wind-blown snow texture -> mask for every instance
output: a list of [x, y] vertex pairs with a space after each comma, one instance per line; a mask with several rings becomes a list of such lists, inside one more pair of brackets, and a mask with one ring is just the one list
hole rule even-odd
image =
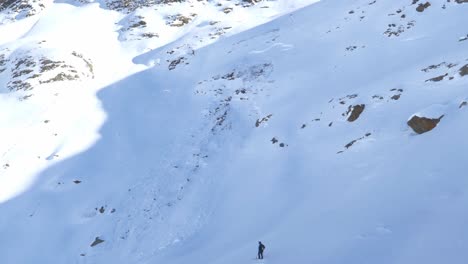
[[[27, 0], [0, 3], [0, 263], [179, 263], [228, 264], [255, 263], [257, 240], [266, 243], [265, 263], [362, 263], [415, 264], [465, 263], [468, 258], [468, 181], [467, 138], [468, 102], [468, 2], [461, 0], [403, 0], [242, 1], [86, 1], [51, 1]], [[414, 116], [441, 120], [432, 130], [417, 135], [406, 122]]]

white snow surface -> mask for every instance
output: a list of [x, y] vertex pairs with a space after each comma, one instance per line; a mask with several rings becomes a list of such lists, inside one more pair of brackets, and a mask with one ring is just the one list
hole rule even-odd
[[[278, 264], [293, 263], [360, 264], [364, 263], [415, 264], [465, 263], [468, 258], [468, 176], [468, 137], [468, 41], [462, 39], [467, 36], [468, 4], [442, 0], [430, 0], [431, 5], [421, 12], [415, 10], [422, 2], [373, 0], [288, 0], [266, 1], [244, 6], [235, 1], [193, 1], [145, 6], [129, 12], [107, 8], [105, 1], [64, 1], [47, 2], [42, 11], [27, 18], [6, 9], [0, 14], [0, 260], [2, 264], [72, 263], [83, 264], [106, 263], [234, 264], [255, 263], [259, 239], [266, 245], [264, 263]], [[405, 123], [414, 115], [442, 119], [433, 130], [418, 135]], [[366, 105], [358, 120], [348, 121], [354, 105]], [[104, 242], [91, 246], [98, 237]]]

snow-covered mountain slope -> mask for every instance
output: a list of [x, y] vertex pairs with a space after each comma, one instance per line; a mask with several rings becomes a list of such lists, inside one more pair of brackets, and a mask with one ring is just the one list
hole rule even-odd
[[324, 0], [316, 1], [217, 2], [191, 1], [177, 3], [140, 1], [118, 1], [119, 8], [104, 1], [89, 4], [84, 1], [43, 2], [44, 10], [29, 16], [15, 14], [10, 7], [2, 6], [0, 33], [0, 156], [0, 254], [3, 263], [255, 263], [257, 240], [266, 243], [265, 263], [462, 263], [468, 256], [468, 235], [465, 227], [468, 178], [462, 173], [468, 169], [466, 155], [467, 141], [468, 61], [468, 4], [462, 0], [346, 1]]

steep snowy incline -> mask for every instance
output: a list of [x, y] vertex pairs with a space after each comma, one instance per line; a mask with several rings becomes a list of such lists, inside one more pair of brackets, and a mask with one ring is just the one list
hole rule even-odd
[[[232, 147], [221, 152], [225, 163], [214, 167], [216, 191], [208, 199], [214, 203], [213, 215], [197, 234], [147, 263], [250, 263], [256, 252], [257, 239], [267, 243], [266, 255], [268, 263], [302, 263], [309, 262], [332, 263], [439, 263], [443, 262], [462, 263], [467, 256], [468, 243], [463, 223], [468, 217], [463, 208], [467, 198], [466, 157], [466, 102], [468, 80], [466, 74], [468, 54], [467, 42], [460, 41], [467, 30], [456, 25], [467, 24], [467, 5], [438, 1], [422, 13], [408, 1], [376, 2], [354, 1], [347, 5], [334, 1], [325, 1], [200, 51], [190, 62], [190, 66], [178, 69], [181, 74], [194, 71], [201, 81], [194, 92], [198, 95], [218, 98], [221, 102], [214, 120], [223, 120], [222, 127], [241, 137], [242, 141], [226, 139], [220, 144]], [[406, 123], [414, 113], [431, 118], [444, 116], [434, 130], [418, 136]], [[364, 111], [359, 115], [353, 110], [362, 107]]]
[[[134, 30], [132, 17], [143, 18], [139, 14], [147, 14], [151, 10], [138, 10], [128, 15], [102, 9], [96, 4], [78, 6], [48, 3], [47, 8], [26, 18], [12, 10], [6, 18], [2, 16], [0, 57], [1, 109], [0, 123], [4, 139], [0, 145], [2, 168], [0, 182], [1, 215], [8, 216], [0, 219], [2, 233], [1, 244], [7, 244], [1, 260], [7, 263], [27, 263], [38, 262], [57, 263], [106, 261], [110, 259], [140, 262], [158, 250], [187, 237], [198, 229], [207, 213], [204, 197], [197, 194], [210, 191], [200, 187], [185, 191], [186, 185], [203, 186], [203, 177], [196, 179], [194, 175], [205, 163], [212, 139], [204, 125], [211, 123], [197, 114], [204, 111], [206, 106], [192, 103], [192, 91], [186, 89], [188, 85], [180, 77], [168, 78], [167, 72], [150, 71], [117, 81], [144, 69], [141, 65], [134, 65], [130, 59], [144, 50], [176, 41], [175, 49], [166, 55], [193, 54], [194, 48], [212, 43], [228, 32], [219, 32], [215, 18], [224, 19], [219, 13], [231, 18], [223, 21], [224, 30], [240, 31], [272, 19], [271, 15], [291, 10], [306, 3], [292, 4], [282, 10], [280, 5], [273, 12], [263, 11], [266, 5], [250, 6], [245, 17], [253, 18], [252, 12], [258, 15], [255, 20], [240, 25], [234, 15], [243, 10], [233, 6], [232, 15], [225, 13], [221, 4], [217, 14], [212, 11], [199, 16], [207, 21], [198, 21], [177, 27], [176, 34], [161, 37], [162, 41], [126, 39], [127, 33]], [[164, 18], [163, 33], [173, 22], [167, 13], [162, 12], [148, 19], [148, 25]], [[172, 208], [187, 196], [186, 202], [200, 200], [197, 207], [189, 203], [172, 217]], [[93, 250], [90, 243], [105, 238], [107, 250], [103, 252]], [[112, 82], [117, 82], [109, 87], [109, 93], [103, 92], [101, 103], [95, 97], [96, 92]], [[194, 25], [202, 25], [204, 36], [199, 37]], [[183, 2], [175, 11], [184, 10], [191, 2]], [[150, 96], [153, 87], [161, 88]], [[141, 248], [140, 243], [146, 243], [149, 247]], [[186, 121], [193, 118], [193, 126]], [[194, 10], [203, 11], [199, 5]]]
[[[145, 68], [131, 63], [132, 56], [122, 49], [117, 37], [114, 22], [118, 14], [99, 9], [97, 4], [79, 8], [63, 4], [56, 4], [41, 13], [42, 17], [35, 20], [34, 24], [19, 22], [0, 27], [0, 33], [8, 33], [1, 30], [12, 27], [14, 31], [23, 32], [22, 37], [15, 41], [7, 43], [0, 47], [0, 109], [4, 114], [0, 116], [0, 124], [4, 140], [0, 143], [3, 171], [0, 180], [0, 201], [5, 201], [26, 189], [34, 180], [38, 172], [56, 161], [82, 151], [93, 144], [98, 138], [97, 132], [105, 117], [94, 93], [103, 86]], [[87, 17], [86, 21], [80, 21], [82, 16]]]
[[[222, 37], [234, 34], [270, 20], [279, 15], [317, 0], [310, 0], [285, 4], [281, 2], [257, 5], [235, 5], [225, 2], [217, 4], [210, 2], [188, 1], [168, 4], [161, 3], [123, 13], [115, 11], [103, 2], [86, 4], [82, 1], [60, 1], [54, 4], [50, 1], [23, 0], [9, 2], [1, 6], [0, 11], [0, 99], [0, 108], [12, 114], [0, 116], [0, 122], [5, 138], [14, 136], [14, 140], [0, 142], [0, 149], [3, 165], [9, 169], [3, 171], [4, 177], [0, 178], [0, 188], [5, 187], [0, 193], [0, 201], [5, 201], [24, 191], [36, 179], [37, 173], [54, 162], [68, 157], [89, 147], [98, 137], [97, 132], [105, 117], [94, 95], [97, 91], [110, 84], [148, 67], [134, 64], [131, 59], [142, 53], [175, 42], [179, 44], [166, 54], [172, 56], [190, 56], [198, 48], [217, 41]], [[23, 14], [26, 8], [32, 8], [27, 16]], [[232, 5], [229, 12], [225, 12], [226, 5]], [[28, 164], [27, 168], [11, 164]], [[35, 10], [36, 5], [42, 7]]]
[[[62, 159], [60, 148], [33, 164], [36, 181], [16, 197], [9, 195], [0, 205], [0, 251], [4, 263], [199, 263], [222, 264], [255, 263], [257, 240], [266, 243], [265, 263], [463, 263], [468, 257], [468, 234], [465, 228], [468, 178], [462, 173], [468, 169], [465, 151], [468, 147], [466, 135], [468, 112], [468, 43], [463, 25], [468, 23], [468, 5], [459, 1], [434, 0], [428, 5], [420, 1], [350, 1], [324, 0], [247, 31], [209, 42], [198, 45], [199, 27], [188, 26], [159, 44], [131, 39], [120, 30], [118, 37], [124, 49], [114, 52], [129, 69], [128, 76], [120, 72], [114, 82], [103, 88], [93, 79], [87, 63], [100, 55], [89, 47], [93, 56], [69, 51], [63, 62], [46, 53], [59, 68], [76, 70], [81, 82], [71, 82], [62, 103], [45, 115], [33, 115], [45, 124], [52, 125], [73, 107], [90, 112], [74, 115], [68, 123], [60, 120], [64, 134], [70, 136], [62, 143], [67, 146], [80, 137], [82, 125], [90, 134], [99, 126], [105, 112], [106, 119], [92, 145], [80, 143]], [[25, 119], [59, 90], [61, 86], [36, 86], [27, 78], [9, 86], [21, 88], [6, 94], [1, 100], [15, 109], [18, 119]], [[26, 127], [22, 138], [28, 139], [26, 131], [44, 133], [2, 154], [4, 178], [21, 172], [36, 153], [27, 153], [27, 146], [42, 143], [38, 140], [53, 135], [53, 131]], [[34, 89], [49, 88], [47, 97], [36, 92], [32, 98], [19, 102], [13, 100], [29, 94], [28, 82]], [[13, 138], [21, 124], [9, 127], [16, 117], [2, 117], [1, 123]], [[156, 48], [135, 58], [133, 62], [148, 65], [146, 71], [130, 63], [130, 58], [150, 48]], [[45, 66], [40, 56], [32, 55], [38, 67]], [[88, 82], [92, 88], [84, 97], [81, 90]], [[58, 67], [46, 67], [52, 78]], [[7, 86], [10, 80], [5, 73], [0, 78]], [[113, 21], [125, 23], [116, 13]], [[94, 4], [76, 8], [98, 8]], [[94, 117], [91, 126], [85, 117]], [[100, 103], [93, 101], [95, 91]], [[24, 48], [26, 53], [38, 51]]]

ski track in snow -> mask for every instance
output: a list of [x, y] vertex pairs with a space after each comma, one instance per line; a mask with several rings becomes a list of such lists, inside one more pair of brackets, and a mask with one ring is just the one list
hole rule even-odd
[[254, 54], [259, 54], [264, 53], [272, 49], [278, 48], [277, 49], [281, 50], [279, 51], [287, 51], [294, 48], [294, 46], [292, 45], [281, 43], [276, 43], [271, 46], [265, 49], [261, 50], [254, 50], [249, 53]]

